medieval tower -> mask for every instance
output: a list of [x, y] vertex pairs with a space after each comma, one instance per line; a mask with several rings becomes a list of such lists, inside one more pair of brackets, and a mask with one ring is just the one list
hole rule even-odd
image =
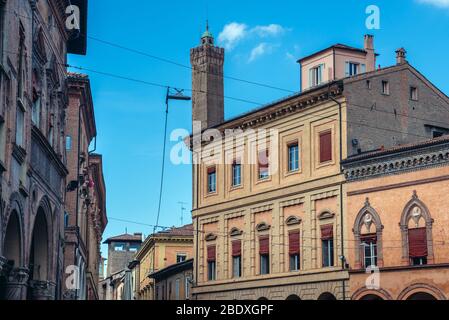
[[205, 31], [202, 36], [200, 46], [192, 49], [190, 53], [192, 69], [192, 121], [201, 121], [201, 128], [204, 129], [220, 124], [224, 121], [224, 87], [223, 76], [224, 54], [224, 49], [214, 46], [214, 39], [207, 26]]

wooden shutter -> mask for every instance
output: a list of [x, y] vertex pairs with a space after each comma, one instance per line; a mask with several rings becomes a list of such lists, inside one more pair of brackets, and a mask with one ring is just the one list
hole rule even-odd
[[214, 165], [213, 167], [209, 167], [207, 170], [208, 175], [209, 174], [212, 174], [216, 172], [216, 169]]
[[410, 258], [426, 257], [428, 253], [427, 248], [427, 243], [426, 228], [417, 228], [415, 229], [409, 229], [408, 233], [409, 249], [409, 254]]
[[269, 236], [260, 236], [259, 239], [259, 252], [262, 256], [263, 255], [269, 254]]
[[320, 147], [319, 145], [320, 151], [320, 163], [322, 163], [333, 160], [332, 159], [332, 132], [330, 131], [325, 131], [327, 132], [320, 133]]
[[212, 245], [207, 247], [207, 260], [208, 262], [212, 262], [216, 261], [216, 246], [214, 245]]
[[298, 231], [293, 232], [289, 233], [289, 254], [292, 255], [299, 254], [300, 250], [300, 232]]
[[241, 240], [236, 240], [232, 242], [232, 256], [235, 257], [241, 256]]
[[325, 226], [321, 226], [321, 239], [324, 240], [328, 240], [333, 239], [333, 225], [323, 225]]

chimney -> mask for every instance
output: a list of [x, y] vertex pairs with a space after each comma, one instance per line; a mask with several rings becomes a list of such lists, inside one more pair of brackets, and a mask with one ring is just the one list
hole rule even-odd
[[407, 63], [406, 56], [407, 51], [403, 48], [399, 48], [401, 49], [396, 50], [396, 61], [397, 65], [401, 65], [402, 64]]
[[366, 71], [368, 72], [375, 71], [376, 65], [376, 56], [374, 46], [374, 36], [368, 34], [364, 36], [364, 49], [367, 53], [366, 60]]

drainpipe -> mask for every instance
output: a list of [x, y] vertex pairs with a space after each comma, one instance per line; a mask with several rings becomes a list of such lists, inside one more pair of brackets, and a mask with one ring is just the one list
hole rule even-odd
[[[343, 173], [342, 160], [343, 162], [343, 153], [342, 146], [343, 148], [342, 125], [342, 104], [337, 100], [331, 96], [330, 91], [330, 83], [328, 89], [328, 97], [339, 106], [339, 159], [340, 173]], [[345, 268], [346, 260], [344, 254], [344, 234], [343, 201], [343, 183], [340, 183], [340, 220], [341, 228], [340, 233], [341, 231], [341, 253], [342, 269], [344, 272]], [[342, 281], [343, 296], [343, 300], [346, 300], [346, 293], [345, 295], [346, 287], [345, 280]]]

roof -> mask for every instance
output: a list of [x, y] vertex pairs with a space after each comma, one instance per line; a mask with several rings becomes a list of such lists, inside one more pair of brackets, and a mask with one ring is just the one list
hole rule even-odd
[[352, 51], [366, 54], [367, 52], [366, 50], [338, 43], [337, 43], [319, 51], [313, 53], [298, 60], [297, 62], [300, 63], [305, 60], [315, 56], [323, 53], [329, 50], [334, 49], [340, 49]]
[[397, 153], [404, 152], [416, 149], [424, 148], [449, 142], [449, 136], [443, 136], [418, 142], [400, 145], [389, 148], [375, 150], [358, 155], [351, 156], [342, 162], [342, 164], [350, 164], [350, 163], [362, 160], [371, 159], [377, 157], [384, 156]]
[[158, 232], [151, 236], [156, 237], [165, 237], [184, 236], [188, 237], [192, 236], [193, 238], [193, 224], [189, 224], [184, 226], [176, 228], [175, 227], [162, 231]]
[[137, 242], [141, 243], [142, 241], [142, 235], [140, 234], [123, 234], [117, 236], [111, 237], [107, 239], [102, 243], [106, 244], [112, 242]]
[[153, 278], [157, 280], [169, 277], [172, 275], [188, 270], [193, 270], [193, 263], [194, 259], [190, 259], [185, 261], [172, 265], [153, 273], [148, 276], [149, 278]]

